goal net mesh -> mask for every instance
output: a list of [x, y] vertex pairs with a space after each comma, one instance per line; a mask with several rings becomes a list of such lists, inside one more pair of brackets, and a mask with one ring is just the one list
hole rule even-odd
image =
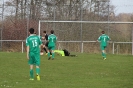
[[[110, 36], [111, 40], [114, 42], [131, 42], [132, 40], [132, 24], [128, 23], [100, 23], [76, 22], [67, 22], [69, 21], [63, 22], [47, 22], [43, 21], [39, 23], [40, 25], [40, 29], [39, 27], [40, 33], [40, 35], [44, 37], [43, 32], [45, 29], [49, 35], [51, 29], [53, 29], [55, 31], [55, 35], [58, 37], [58, 41], [64, 41], [57, 44], [57, 49], [63, 49], [65, 48], [71, 51], [78, 52], [82, 51], [81, 50], [81, 42], [84, 41], [88, 41], [83, 44], [83, 48], [84, 52], [99, 53], [100, 50], [99, 43], [94, 42], [92, 41], [96, 41], [101, 34], [101, 30], [102, 32], [104, 30], [106, 34]], [[131, 50], [132, 44], [130, 43], [118, 43], [114, 45], [115, 49], [115, 53], [131, 53], [132, 48]], [[109, 45], [107, 49], [107, 52], [112, 53], [112, 43], [109, 43]], [[82, 41], [80, 42], [75, 42], [77, 41]]]

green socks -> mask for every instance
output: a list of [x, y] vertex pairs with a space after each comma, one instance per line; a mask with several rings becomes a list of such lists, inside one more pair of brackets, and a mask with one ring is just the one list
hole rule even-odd
[[36, 74], [38, 74], [39, 76], [40, 72], [40, 68], [36, 68]]
[[[30, 78], [34, 78], [33, 69], [30, 69]], [[36, 74], [39, 75], [40, 73], [40, 68], [36, 68]]]
[[102, 52], [102, 56], [105, 58], [106, 58], [106, 54]]
[[[55, 53], [52, 53], [52, 59], [54, 59], [55, 55]], [[48, 58], [50, 58], [50, 52], [48, 52]]]
[[48, 59], [50, 56], [50, 52], [48, 52]]
[[54, 59], [55, 53], [52, 53], [52, 59]]
[[30, 69], [30, 78], [33, 78], [33, 69]]

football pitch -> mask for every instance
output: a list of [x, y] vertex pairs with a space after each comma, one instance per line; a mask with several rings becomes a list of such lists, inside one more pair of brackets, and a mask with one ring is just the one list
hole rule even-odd
[[[36, 80], [36, 76], [34, 81], [30, 81], [29, 78], [29, 66], [27, 62], [26, 55], [26, 53], [14, 53], [0, 52], [0, 88], [133, 88], [133, 56], [131, 55], [117, 55], [107, 54], [107, 58], [108, 59], [104, 60], [101, 58], [101, 54], [94, 54], [80, 53], [76, 54], [79, 56], [75, 57], [64, 57], [57, 55], [55, 55], [55, 60], [48, 60], [46, 55], [41, 56], [41, 60], [40, 73], [41, 80], [39, 81]], [[35, 74], [35, 70], [34, 68], [34, 72]]]

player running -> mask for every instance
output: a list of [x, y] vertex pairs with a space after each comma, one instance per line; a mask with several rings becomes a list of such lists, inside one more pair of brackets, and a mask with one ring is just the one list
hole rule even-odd
[[98, 39], [97, 41], [100, 42], [100, 47], [102, 51], [102, 56], [105, 61], [106, 59], [106, 54], [105, 50], [107, 46], [109, 40], [111, 40], [109, 36], [104, 33], [106, 32], [103, 31], [101, 32], [102, 34]]
[[54, 36], [54, 30], [51, 30], [51, 33], [48, 37], [48, 60], [50, 60], [50, 51], [52, 54], [52, 60], [54, 60], [55, 53], [54, 52], [56, 45], [57, 38], [55, 34]]

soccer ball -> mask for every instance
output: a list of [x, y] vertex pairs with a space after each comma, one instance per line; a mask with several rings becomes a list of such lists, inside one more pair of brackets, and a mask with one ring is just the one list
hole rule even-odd
[[41, 52], [40, 51], [40, 55], [43, 55], [45, 53]]

